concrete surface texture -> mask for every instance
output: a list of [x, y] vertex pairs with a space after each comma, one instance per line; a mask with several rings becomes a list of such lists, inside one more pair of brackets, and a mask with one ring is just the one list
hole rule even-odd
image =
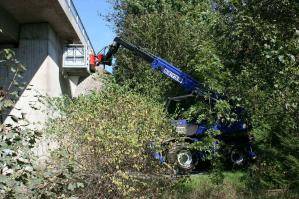
[[[78, 85], [88, 74], [87, 70], [85, 75], [75, 73], [77, 76], [70, 77], [66, 76], [62, 76], [62, 63], [64, 47], [69, 44], [82, 44], [88, 46], [89, 51], [93, 49], [91, 45], [87, 34], [75, 8], [71, 0], [16, 0], [12, 1], [0, 0], [0, 48], [11, 47], [13, 46], [16, 53], [16, 59], [20, 61], [27, 69], [23, 76], [23, 80], [26, 84], [26, 88], [19, 99], [14, 108], [9, 114], [15, 118], [21, 118], [25, 116], [31, 126], [39, 128], [37, 124], [45, 121], [48, 116], [46, 112], [47, 107], [40, 102], [40, 98], [45, 96], [54, 97], [65, 95], [73, 96]], [[11, 77], [9, 69], [1, 67], [0, 72], [0, 86], [5, 86]], [[8, 116], [4, 122], [11, 125], [14, 121]]]
[[14, 19], [14, 17], [7, 12], [4, 8], [0, 7], [0, 41], [3, 43], [13, 43], [18, 41], [19, 31], [19, 26], [18, 22]]
[[92, 92], [100, 92], [103, 87], [103, 83], [101, 80], [101, 76], [105, 73], [104, 70], [99, 68], [97, 72], [91, 75], [81, 82], [80, 83], [76, 88], [73, 96], [76, 97], [80, 96], [81, 95], [87, 95], [91, 93]]
[[[70, 0], [0, 0], [0, 49], [10, 47], [16, 52], [16, 59], [27, 68], [23, 76], [22, 81], [26, 83], [26, 87], [22, 92], [14, 108], [10, 112], [4, 123], [17, 126], [22, 125], [31, 129], [42, 129], [48, 118], [57, 116], [57, 113], [51, 111], [44, 99], [48, 97], [59, 97], [63, 95], [73, 96], [78, 95], [87, 90], [90, 90], [89, 86], [102, 87], [90, 78], [82, 82], [85, 76], [80, 76], [66, 77], [62, 75], [62, 66], [64, 45], [73, 44], [85, 44], [90, 52], [94, 50], [89, 40], [88, 36], [75, 8]], [[57, 148], [58, 144], [47, 138], [43, 138], [38, 143], [34, 151], [37, 156], [41, 157], [42, 161], [47, 161], [51, 150]], [[11, 74], [8, 67], [7, 68], [0, 66], [0, 86], [5, 87], [11, 79]], [[77, 88], [80, 81], [82, 86], [78, 89]]]
[[[60, 39], [48, 24], [44, 23], [45, 24], [35, 24], [22, 26], [20, 37], [19, 46], [16, 50], [16, 55], [19, 61], [27, 67], [22, 80], [26, 82], [27, 84], [26, 88], [20, 97], [14, 108], [9, 114], [21, 119], [23, 115], [29, 122], [29, 127], [39, 127], [38, 123], [45, 121], [48, 116], [45, 112], [47, 108], [41, 101], [44, 96], [55, 97], [61, 96], [64, 94], [69, 94], [68, 80], [62, 78], [60, 71], [62, 59], [62, 44]], [[4, 123], [14, 124], [10, 117], [8, 117]]]
[[[76, 17], [73, 13], [75, 9], [70, 6], [71, 1], [67, 0], [15, 0], [11, 1], [5, 0], [0, 0], [0, 7], [4, 10], [6, 14], [2, 14], [2, 10], [0, 15], [2, 21], [7, 21], [7, 23], [1, 23], [0, 26], [1, 29], [8, 34], [15, 34], [17, 28], [11, 28], [11, 26], [16, 26], [16, 24], [24, 24], [41, 23], [48, 22], [53, 29], [61, 38], [70, 43], [80, 43], [85, 41], [83, 34], [87, 34], [82, 32], [78, 26], [79, 22]], [[14, 42], [18, 42], [17, 38]], [[0, 40], [3, 44], [3, 40]]]

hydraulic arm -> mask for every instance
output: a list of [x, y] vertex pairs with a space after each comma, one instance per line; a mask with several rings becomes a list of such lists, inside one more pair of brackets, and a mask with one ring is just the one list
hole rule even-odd
[[[216, 121], [212, 126], [208, 126], [204, 123], [190, 123], [184, 119], [181, 119], [173, 121], [178, 133], [183, 132], [183, 137], [180, 137], [179, 142], [175, 145], [173, 149], [166, 149], [166, 153], [153, 152], [153, 156], [162, 162], [168, 161], [177, 164], [182, 171], [186, 172], [192, 170], [198, 163], [204, 161], [205, 151], [191, 151], [184, 145], [202, 141], [203, 137], [209, 129], [219, 131], [222, 133], [216, 138], [219, 140], [223, 140], [229, 148], [231, 148], [226, 156], [234, 165], [242, 165], [246, 160], [253, 160], [256, 156], [251, 147], [251, 139], [248, 133], [249, 129], [247, 125], [241, 120], [230, 123], [226, 123], [221, 120]], [[176, 101], [192, 96], [198, 97], [202, 99], [210, 101], [214, 104], [217, 100], [226, 98], [225, 97], [213, 92], [205, 87], [204, 85], [193, 78], [189, 75], [165, 60], [146, 51], [116, 36], [113, 43], [109, 47], [107, 53], [90, 56], [90, 65], [91, 69], [101, 64], [106, 65], [112, 65], [112, 58], [121, 46], [129, 50], [139, 57], [150, 63], [151, 67], [175, 81], [185, 90], [190, 93], [188, 95], [175, 97], [169, 99]], [[170, 139], [167, 143], [171, 147], [171, 142], [176, 139]], [[238, 116], [242, 111], [236, 110]]]
[[216, 93], [210, 92], [205, 88], [203, 84], [200, 83], [189, 75], [185, 73], [178, 68], [173, 65], [165, 60], [159, 57], [155, 56], [148, 52], [116, 36], [113, 43], [109, 47], [109, 51], [105, 54], [99, 54], [96, 56], [92, 55], [90, 59], [91, 61], [90, 65], [93, 67], [100, 64], [111, 65], [111, 61], [114, 54], [116, 54], [120, 46], [121, 46], [133, 52], [137, 56], [142, 58], [146, 61], [150, 63], [153, 69], [159, 71], [163, 74], [180, 84], [186, 91], [190, 92], [194, 95], [200, 97], [205, 97], [209, 96], [210, 100], [217, 100], [218, 96]]

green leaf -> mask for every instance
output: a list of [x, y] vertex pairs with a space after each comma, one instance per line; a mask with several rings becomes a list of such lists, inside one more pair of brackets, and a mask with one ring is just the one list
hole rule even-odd
[[12, 100], [6, 99], [4, 101], [3, 99], [3, 104], [4, 108], [10, 108], [14, 106], [14, 104]]
[[77, 182], [76, 186], [77, 184], [77, 188], [84, 188], [85, 187], [83, 183], [79, 182]]
[[279, 55], [278, 58], [281, 63], [285, 63], [284, 56], [283, 55]]
[[76, 184], [74, 183], [69, 183], [67, 187], [68, 190], [73, 191], [77, 188]]

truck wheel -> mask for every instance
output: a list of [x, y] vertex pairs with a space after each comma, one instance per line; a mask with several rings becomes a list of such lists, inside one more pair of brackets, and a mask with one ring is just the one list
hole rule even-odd
[[196, 164], [196, 159], [190, 149], [189, 149], [183, 145], [175, 145], [170, 149], [168, 151], [167, 157], [166, 161], [174, 166], [177, 171], [184, 174], [188, 173], [193, 170]]
[[245, 159], [244, 154], [241, 150], [237, 149], [233, 149], [230, 155], [231, 163], [232, 161], [233, 166], [243, 166], [245, 162]]

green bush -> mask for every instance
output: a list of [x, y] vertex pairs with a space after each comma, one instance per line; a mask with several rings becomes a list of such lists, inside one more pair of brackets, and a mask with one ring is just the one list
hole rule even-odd
[[112, 79], [105, 81], [105, 86], [101, 92], [73, 99], [58, 100], [56, 102], [63, 116], [51, 122], [48, 129], [59, 141], [61, 147], [53, 157], [53, 164], [60, 172], [55, 171], [51, 178], [54, 182], [44, 181], [45, 186], [40, 191], [39, 195], [54, 196], [79, 196], [83, 198], [140, 197], [156, 197], [166, 188], [172, 185], [176, 181], [168, 176], [163, 175], [167, 169], [161, 165], [146, 152], [147, 146], [150, 142], [160, 143], [163, 139], [171, 137], [172, 129], [164, 111], [163, 106], [152, 99], [132, 91], [126, 87], [117, 85]]
[[[258, 153], [257, 163], [249, 170], [248, 179], [250, 187], [258, 189], [268, 189], [277, 188], [297, 190], [299, 169], [298, 164], [298, 104], [299, 90], [298, 67], [299, 60], [298, 19], [299, 5], [297, 0], [277, 0], [273, 1], [263, 0], [229, 0], [178, 1], [168, 0], [114, 0], [114, 4], [116, 11], [112, 18], [119, 34], [131, 42], [143, 47], [169, 61], [190, 74], [212, 90], [224, 94], [234, 102], [230, 107], [225, 99], [213, 108], [209, 105], [199, 102], [186, 104], [181, 114], [191, 120], [202, 121], [213, 121], [220, 117], [230, 120], [235, 120], [235, 115], [228, 113], [236, 106], [243, 106], [249, 114], [243, 119], [252, 124], [252, 134], [256, 137], [255, 149]], [[177, 86], [157, 73], [153, 72], [149, 65], [146, 65], [133, 55], [124, 50], [118, 54], [117, 66], [115, 73], [119, 83], [129, 82], [132, 88], [162, 101], [171, 96], [184, 93]]]
[[[9, 111], [11, 110], [19, 96], [19, 93], [23, 91], [24, 87], [23, 83], [22, 82], [22, 77], [23, 73], [26, 69], [26, 67], [19, 62], [15, 57], [15, 53], [13, 50], [7, 49], [2, 49], [4, 50], [0, 50], [0, 67], [3, 68], [3, 71], [7, 70], [8, 77], [0, 77], [4, 79], [2, 79], [0, 85], [0, 123], [2, 124], [6, 118]], [[17, 120], [19, 118], [12, 118], [13, 120]]]
[[14, 126], [2, 124], [7, 117], [9, 112], [13, 107], [19, 96], [19, 93], [24, 90], [24, 86], [21, 82], [23, 73], [26, 69], [15, 57], [14, 51], [8, 49], [0, 50], [0, 66], [7, 70], [8, 74], [6, 81], [1, 81], [0, 88], [0, 198], [26, 198], [25, 194], [30, 181], [35, 174], [34, 165], [35, 159], [31, 150], [34, 146], [40, 135], [37, 131], [26, 130], [17, 123], [25, 118], [19, 118], [12, 116], [12, 120], [16, 122]]
[[[230, 81], [227, 82], [227, 91], [233, 98], [240, 98], [240, 102], [251, 114], [251, 118], [253, 127], [252, 132], [255, 135], [259, 158], [256, 165], [251, 169], [251, 178], [250, 182], [256, 189], [265, 188], [279, 188], [296, 190], [299, 185], [298, 175], [299, 171], [298, 148], [299, 144], [298, 135], [298, 106], [299, 88], [298, 69], [299, 63], [298, 56], [299, 42], [297, 33], [298, 31], [298, 16], [299, 6], [298, 2], [290, 0], [276, 1], [254, 1], [242, 2], [232, 0], [230, 4], [219, 1], [219, 11], [222, 15], [213, 26], [211, 32], [217, 45], [220, 58], [225, 65], [225, 69], [231, 72]], [[234, 7], [234, 12], [228, 12], [228, 7]]]

